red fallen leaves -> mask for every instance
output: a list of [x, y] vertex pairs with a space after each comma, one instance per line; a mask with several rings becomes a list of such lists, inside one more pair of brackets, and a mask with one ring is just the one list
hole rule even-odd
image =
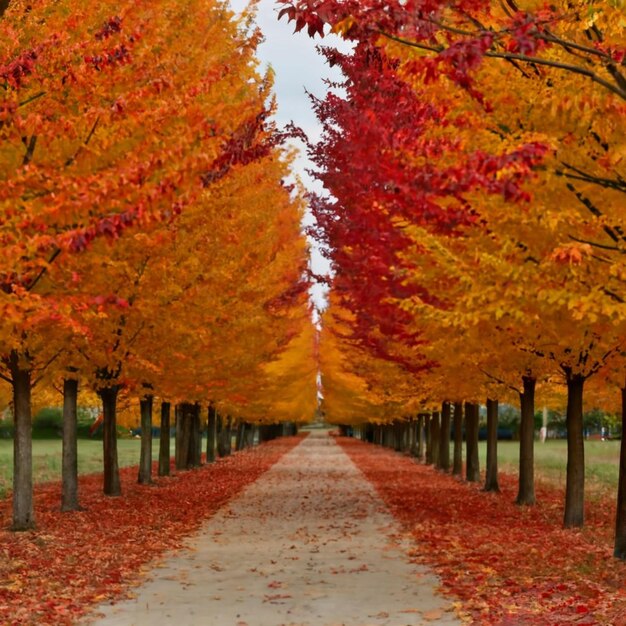
[[[136, 483], [137, 467], [120, 470], [124, 496], [112, 499], [101, 493], [101, 474], [80, 477], [80, 497], [84, 512], [60, 513], [60, 487], [57, 482], [36, 488], [35, 499], [38, 530], [26, 533], [13, 533], [7, 530], [0, 531], [0, 624], [71, 624], [88, 611], [91, 605], [112, 598], [138, 579], [142, 566], [166, 551], [180, 547], [186, 535], [193, 531], [225, 502], [255, 480], [302, 440], [298, 437], [278, 439], [246, 452], [239, 453], [210, 465], [168, 478], [158, 478], [154, 487], [141, 486]], [[0, 501], [0, 522], [6, 530], [11, 521], [10, 500]]]
[[516, 478], [510, 475], [500, 475], [501, 494], [482, 493], [480, 485], [472, 485], [384, 449], [349, 439], [339, 438], [338, 442], [374, 485], [393, 514], [413, 536], [418, 546], [411, 556], [433, 567], [441, 577], [443, 590], [461, 600], [463, 610], [475, 624], [504, 626], [523, 625], [626, 625], [626, 565], [612, 557], [612, 539], [616, 505], [606, 495], [587, 505], [585, 530], [562, 530], [563, 493], [551, 486], [537, 485], [536, 491], [539, 504], [533, 508], [515, 506]]

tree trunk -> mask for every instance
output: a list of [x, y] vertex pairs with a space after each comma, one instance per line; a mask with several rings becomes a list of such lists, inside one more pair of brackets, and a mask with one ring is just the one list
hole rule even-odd
[[462, 476], [462, 457], [463, 435], [463, 406], [461, 402], [455, 402], [454, 407], [453, 425], [454, 435], [453, 463], [452, 474], [458, 476]]
[[12, 530], [21, 531], [34, 528], [35, 524], [33, 501], [32, 452], [31, 380], [32, 372], [29, 361], [13, 349], [9, 358], [9, 365], [12, 381], [14, 421], [14, 458], [13, 495], [13, 511]]
[[140, 458], [138, 476], [138, 484], [152, 484], [152, 425], [153, 395], [146, 395], [140, 400], [141, 432], [141, 439]]
[[62, 446], [62, 496], [61, 511], [68, 511], [80, 510], [78, 498], [78, 476], [77, 425], [77, 414], [78, 380], [74, 379], [65, 379], [63, 383], [63, 423]]
[[159, 459], [158, 476], [170, 476], [170, 414], [171, 406], [169, 402], [162, 401], [161, 406], [160, 433], [159, 450]]
[[404, 448], [404, 422], [401, 420], [395, 421], [392, 427], [393, 431], [394, 443], [393, 447], [395, 452], [402, 452]]
[[498, 400], [487, 399], [487, 449], [486, 468], [485, 485], [484, 490], [499, 492], [498, 475], [498, 460], [497, 456], [498, 434]]
[[190, 444], [188, 464], [189, 467], [199, 467], [201, 464], [201, 428], [200, 409], [199, 404], [195, 403], [194, 405], [189, 405], [190, 433]]
[[241, 451], [244, 445], [244, 441], [245, 429], [246, 425], [244, 421], [240, 421], [237, 425], [236, 443], [235, 448], [236, 451]]
[[[226, 457], [225, 438], [225, 426], [224, 421], [221, 415], [217, 413], [217, 453], [219, 457]], [[269, 425], [265, 425], [262, 432], [262, 440], [265, 441], [269, 440]]]
[[516, 504], [521, 505], [534, 505], [536, 501], [534, 485], [534, 423], [535, 401], [535, 377], [525, 376], [521, 379], [523, 383], [523, 391], [520, 395], [521, 416], [520, 421], [519, 483]]
[[198, 430], [198, 435], [196, 451], [196, 455], [197, 465], [200, 466], [202, 465], [202, 445], [203, 425], [201, 409], [201, 405], [197, 402], [195, 405], [195, 417], [196, 423]]
[[183, 403], [181, 406], [181, 413], [180, 417], [181, 423], [181, 443], [180, 466], [177, 468], [182, 470], [191, 468], [193, 460], [192, 448], [193, 436], [192, 430], [193, 428], [192, 412], [189, 403]]
[[439, 467], [440, 443], [440, 415], [438, 411], [432, 413], [431, 420], [431, 434], [432, 456], [432, 462], [435, 467]]
[[[232, 451], [232, 416], [227, 416], [225, 431], [225, 442], [224, 444], [225, 456], [231, 455]], [[281, 429], [282, 432], [282, 426]]]
[[425, 454], [426, 459], [425, 462], [429, 465], [433, 463], [433, 457], [432, 434], [432, 416], [429, 414], [424, 414], [424, 422], [425, 444], [426, 449]]
[[617, 500], [616, 525], [614, 547], [614, 556], [619, 559], [626, 560], [626, 387], [621, 389], [621, 399], [622, 403], [621, 408], [622, 434], [620, 445], [620, 459]]
[[216, 428], [217, 424], [216, 415], [216, 410], [213, 404], [209, 404], [207, 418], [207, 436], [206, 459], [207, 464], [215, 462], [216, 450], [215, 452], [216, 438]]
[[0, 0], [0, 17], [1, 19], [8, 8], [11, 2], [11, 0]]
[[424, 420], [425, 418], [423, 414], [419, 414], [417, 421], [417, 430], [416, 434], [417, 438], [417, 456], [420, 461], [424, 463], [425, 455], [425, 437]]
[[121, 487], [119, 473], [117, 446], [116, 415], [116, 407], [117, 399], [120, 389], [118, 385], [99, 390], [99, 395], [102, 401], [103, 413], [103, 491], [105, 495], [113, 496], [117, 496], [121, 495]]
[[257, 426], [253, 424], [250, 424], [246, 435], [246, 446], [250, 448], [254, 446], [255, 431], [257, 430]]
[[466, 441], [466, 480], [470, 482], [476, 482], [480, 481], [479, 457], [478, 452], [479, 408], [478, 404], [472, 403], [465, 403]]
[[415, 417], [411, 417], [409, 423], [409, 443], [410, 447], [409, 452], [410, 456], [415, 457], [417, 456], [417, 421]]
[[564, 528], [582, 527], [584, 523], [584, 472], [585, 468], [584, 457], [583, 414], [583, 392], [585, 377], [580, 374], [572, 374], [571, 371], [566, 371], [568, 392], [566, 417], [567, 431], [567, 450], [566, 493], [564, 517]]
[[442, 403], [439, 450], [439, 459], [438, 468], [446, 472], [448, 472], [450, 468], [450, 429], [451, 407], [450, 403], [446, 401]]
[[182, 442], [183, 428], [182, 412], [180, 404], [176, 404], [175, 407], [175, 467], [177, 470], [181, 469]]

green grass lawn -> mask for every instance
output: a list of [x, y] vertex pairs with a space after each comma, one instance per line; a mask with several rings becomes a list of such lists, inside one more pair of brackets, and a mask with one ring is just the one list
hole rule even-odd
[[[33, 457], [34, 479], [36, 483], [60, 480], [61, 476], [61, 459], [62, 443], [60, 439], [35, 439], [33, 443]], [[102, 467], [103, 446], [102, 441], [79, 439], [78, 444], [78, 471], [82, 474], [102, 472]], [[3, 438], [0, 442], [0, 497], [4, 497], [8, 489], [12, 489], [13, 463], [13, 440]], [[140, 439], [118, 439], [118, 459], [120, 467], [138, 465], [140, 452]], [[158, 460], [158, 454], [159, 442], [156, 438], [153, 442], [153, 459]], [[171, 454], [173, 455], [175, 441], [171, 440]]]
[[[586, 486], [588, 491], [615, 491], [618, 480], [620, 441], [585, 441]], [[567, 453], [567, 445], [565, 440], [549, 440], [544, 443], [535, 442], [535, 459], [536, 477], [561, 487], [565, 488]], [[499, 441], [498, 446], [498, 462], [500, 471], [517, 474], [519, 462], [519, 441]], [[486, 461], [486, 442], [480, 442], [479, 447], [481, 469], [485, 467]]]

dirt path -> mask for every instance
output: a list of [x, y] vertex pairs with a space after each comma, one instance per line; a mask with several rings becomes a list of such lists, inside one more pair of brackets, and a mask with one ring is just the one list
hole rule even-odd
[[99, 626], [177, 625], [232, 626], [411, 626], [421, 624], [460, 625], [449, 601], [436, 593], [437, 579], [424, 568], [410, 562], [395, 538], [398, 528], [371, 486], [335, 442], [324, 433], [314, 433], [208, 521], [201, 532], [189, 540], [187, 550], [170, 556], [151, 573], [147, 582], [135, 590], [135, 598], [97, 609], [102, 618], [85, 622]]

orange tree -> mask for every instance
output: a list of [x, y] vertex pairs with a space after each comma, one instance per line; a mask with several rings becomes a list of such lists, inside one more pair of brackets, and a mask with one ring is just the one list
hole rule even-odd
[[[30, 391], [34, 372], [47, 364], [48, 355], [68, 346], [67, 337], [73, 337], [77, 351], [64, 362], [93, 380], [101, 396], [112, 395], [120, 380], [120, 355], [128, 352], [131, 311], [148, 276], [153, 251], [167, 238], [179, 215], [201, 209], [202, 202], [229, 172], [270, 154], [280, 137], [265, 125], [269, 84], [254, 73], [254, 51], [258, 36], [244, 37], [229, 13], [216, 2], [192, 10], [186, 3], [166, 0], [158, 3], [100, 3], [98, 7], [82, 10], [63, 2], [10, 3], [2, 6], [0, 57], [0, 75], [4, 88], [0, 96], [0, 175], [3, 181], [0, 202], [3, 219], [2, 329], [4, 376], [13, 385], [16, 428], [14, 527], [27, 528], [33, 525], [30, 441]], [[188, 29], [190, 19], [203, 27]], [[148, 306], [138, 316], [145, 323]], [[97, 364], [90, 371], [85, 363]], [[106, 334], [116, 337], [107, 343]]]
[[[348, 98], [329, 97], [317, 106], [321, 118], [328, 123], [325, 143], [314, 151], [324, 182], [338, 200], [319, 204], [318, 218], [337, 270], [336, 287], [351, 294], [354, 309], [365, 321], [404, 339], [419, 336], [420, 320], [408, 321], [405, 313], [417, 310], [415, 303], [454, 313], [464, 324], [497, 320], [505, 345], [547, 360], [561, 372], [570, 394], [568, 421], [569, 465], [565, 525], [582, 525], [582, 393], [584, 382], [620, 351], [623, 339], [620, 285], [622, 218], [619, 211], [624, 191], [622, 174], [624, 93], [623, 50], [619, 49], [622, 9], [617, 3], [556, 3], [548, 10], [537, 10], [537, 3], [323, 2], [286, 3], [285, 14], [314, 35], [326, 23], [358, 44], [353, 57], [326, 53], [345, 70]], [[411, 260], [424, 255], [422, 240], [407, 241], [408, 228], [418, 227], [443, 240], [438, 249], [454, 246], [471, 268], [457, 302], [450, 302], [443, 284], [455, 284], [455, 278], [429, 282], [428, 272], [419, 274]], [[534, 177], [533, 202], [523, 183]], [[527, 356], [519, 373], [528, 379]], [[368, 89], [368, 84], [382, 86], [380, 94]], [[496, 357], [507, 358], [495, 344]], [[493, 272], [481, 281], [480, 270]]]

